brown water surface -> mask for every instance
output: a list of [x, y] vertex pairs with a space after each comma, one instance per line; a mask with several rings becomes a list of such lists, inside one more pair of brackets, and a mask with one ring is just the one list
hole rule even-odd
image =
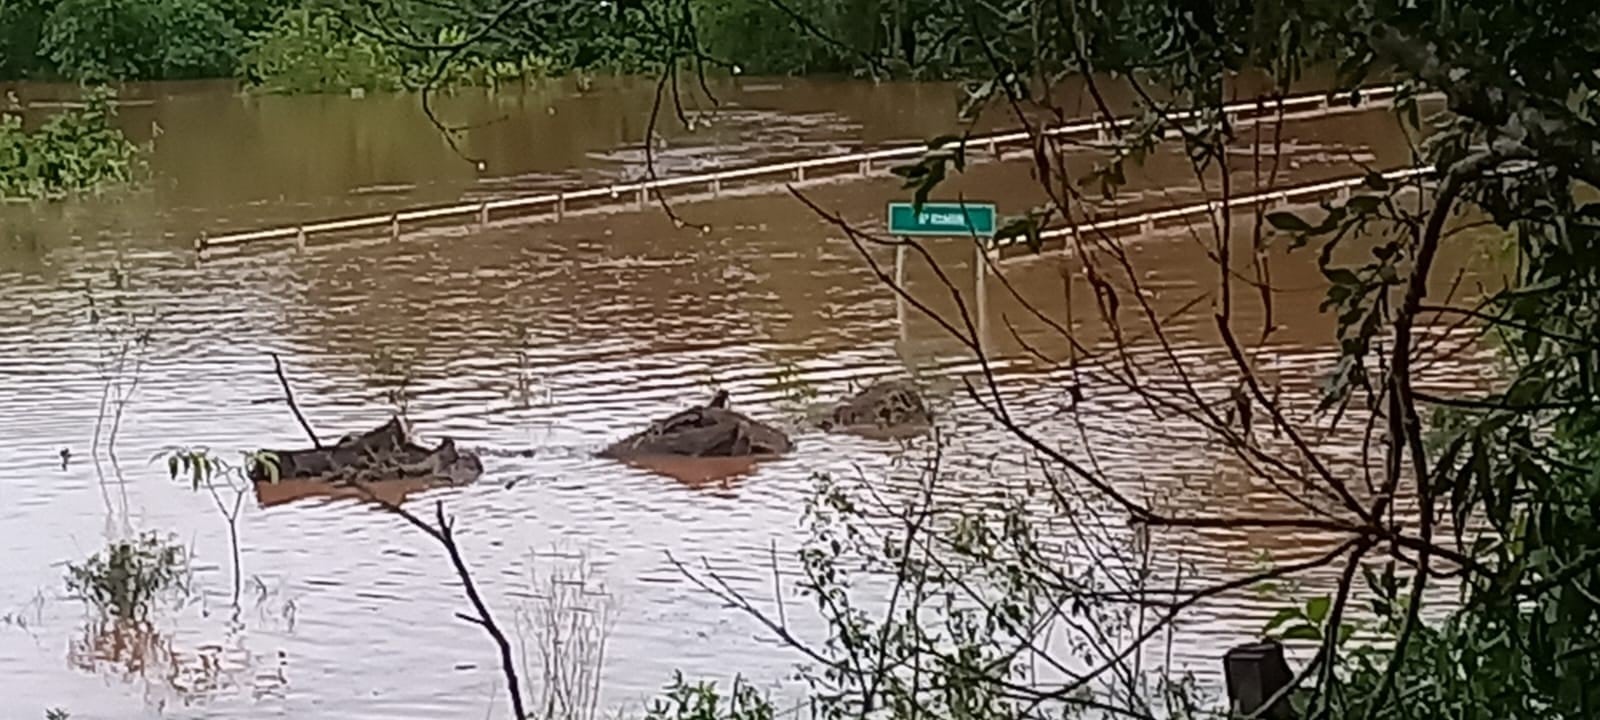
[[[488, 123], [462, 139], [462, 153], [488, 162], [481, 172], [454, 153], [408, 97], [242, 97], [214, 84], [130, 87], [129, 127], [155, 140], [152, 187], [129, 197], [0, 209], [0, 607], [0, 697], [18, 718], [58, 705], [83, 718], [193, 717], [480, 718], [501, 692], [490, 644], [479, 630], [453, 617], [467, 606], [438, 546], [392, 517], [350, 501], [303, 497], [291, 486], [246, 499], [238, 528], [245, 593], [233, 610], [228, 527], [210, 497], [171, 480], [150, 457], [174, 444], [230, 451], [302, 444], [302, 433], [281, 402], [268, 353], [282, 355], [306, 414], [326, 437], [382, 423], [399, 376], [408, 376], [408, 416], [425, 438], [449, 437], [484, 454], [486, 476], [470, 488], [408, 489], [414, 508], [445, 501], [481, 587], [504, 618], [534, 599], [537, 577], [584, 557], [615, 606], [603, 687], [607, 704], [640, 703], [680, 669], [693, 677], [744, 674], [772, 687], [800, 659], [684, 580], [666, 558], [703, 559], [743, 591], [770, 598], [770, 548], [788, 573], [813, 472], [862, 473], [909, 498], [905, 465], [928, 447], [799, 430], [794, 454], [748, 467], [639, 468], [593, 458], [593, 450], [723, 386], [747, 413], [778, 422], [792, 414], [779, 380], [792, 375], [832, 398], [852, 380], [920, 369], [946, 379], [938, 404], [952, 475], [940, 501], [981, 509], [1039, 476], [1019, 462], [1021, 445], [954, 388], [970, 357], [939, 328], [917, 313], [900, 329], [893, 298], [845, 235], [790, 196], [774, 193], [679, 206], [692, 227], [678, 227], [656, 209], [384, 243], [259, 250], [197, 263], [189, 244], [205, 232], [637, 177], [653, 86], [640, 80], [579, 93], [562, 86], [444, 99], [448, 122]], [[1130, 486], [1166, 491], [1177, 508], [1278, 508], [1283, 502], [1190, 428], [1140, 420], [1140, 400], [1118, 387], [1082, 387], [1083, 435], [1064, 410], [1071, 374], [1033, 362], [1004, 329], [1007, 320], [1045, 356], [1066, 358], [1067, 345], [1020, 311], [1023, 299], [1062, 313], [1061, 259], [1041, 257], [1003, 269], [1017, 297], [990, 278], [987, 322], [999, 378], [1018, 419], [1073, 453], [1087, 436], [1104, 473]], [[950, 86], [762, 80], [722, 93], [728, 105], [697, 133], [664, 129], [663, 174], [924, 138], [957, 128]], [[192, 599], [141, 628], [93, 624], [63, 592], [63, 565], [143, 528], [173, 532], [195, 555]], [[1205, 391], [1223, 397], [1235, 379], [1211, 318], [1215, 274], [1201, 238], [1171, 231], [1131, 242], [1143, 289], [1162, 313], [1196, 307], [1170, 321], [1171, 351]], [[1255, 357], [1292, 403], [1309, 404], [1335, 355], [1314, 254], [1273, 251], [1276, 331]], [[104, 345], [87, 323], [84, 285], [159, 319], [111, 460], [90, 461], [103, 384], [93, 366]], [[1385, 113], [1300, 122], [1286, 128], [1285, 185], [1407, 163], [1409, 148]], [[1164, 563], [1180, 559], [1217, 578], [1247, 571], [1263, 549], [1285, 562], [1322, 552], [1329, 538], [1278, 532], [1203, 531], [1165, 539]], [[1212, 678], [1220, 652], [1254, 633], [1277, 606], [1245, 597], [1199, 608], [1174, 642], [1179, 660]], [[946, 190], [1021, 213], [1042, 199], [1023, 162], [979, 165]], [[1164, 152], [1134, 174], [1127, 204], [1156, 206], [1198, 197], [1201, 189], [1182, 156]], [[871, 224], [905, 191], [882, 179], [815, 185], [804, 192], [849, 221]], [[956, 239], [932, 247], [965, 293], [973, 276], [970, 245]], [[1468, 353], [1430, 369], [1430, 383], [1478, 383], [1480, 361]], [[909, 286], [942, 314], [953, 306], [924, 265], [912, 263]], [[1323, 437], [1323, 451], [1349, 469], [1360, 465], [1359, 436]], [[1259, 325], [1264, 308], [1240, 289], [1238, 327]], [[1145, 337], [1131, 351], [1157, 370], [1168, 351]], [[1110, 336], [1085, 320], [1080, 340], [1104, 349]], [[1081, 280], [1066, 295], [1081, 309], [1094, 299]], [[22, 87], [22, 97], [50, 97], [56, 88]], [[815, 620], [793, 617], [801, 632], [815, 633]], [[111, 288], [113, 266], [128, 289]]]

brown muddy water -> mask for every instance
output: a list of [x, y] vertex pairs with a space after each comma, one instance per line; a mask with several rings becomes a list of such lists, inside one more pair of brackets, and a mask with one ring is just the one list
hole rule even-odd
[[[943, 379], [941, 429], [951, 441], [940, 502], [980, 509], [1038, 479], [1019, 443], [954, 388], [975, 367], [939, 327], [917, 314], [898, 328], [893, 297], [843, 234], [782, 192], [677, 207], [693, 227], [679, 228], [656, 209], [377, 244], [258, 250], [197, 263], [190, 246], [197, 233], [635, 177], [654, 87], [641, 80], [578, 93], [562, 86], [444, 99], [447, 122], [483, 124], [462, 139], [462, 154], [487, 161], [482, 171], [453, 152], [409, 97], [244, 98], [210, 84], [131, 87], [127, 126], [156, 144], [150, 188], [127, 197], [0, 209], [0, 672], [5, 717], [36, 718], [56, 706], [82, 718], [400, 718], [507, 717], [492, 647], [481, 631], [452, 617], [467, 606], [438, 546], [392, 517], [348, 501], [247, 496], [238, 525], [244, 593], [234, 610], [227, 525], [210, 497], [170, 480], [150, 457], [180, 443], [227, 451], [303, 444], [300, 430], [282, 404], [268, 353], [282, 355], [307, 415], [329, 437], [386, 420], [397, 376], [409, 375], [408, 417], [426, 438], [450, 437], [484, 454], [486, 473], [478, 485], [413, 494], [414, 507], [445, 501], [481, 588], [505, 624], [549, 595], [551, 574], [610, 622], [601, 684], [604, 707], [636, 708], [679, 670], [692, 677], [745, 676], [778, 689], [800, 657], [685, 581], [666, 556], [704, 562], [763, 603], [771, 600], [771, 552], [789, 581], [814, 472], [858, 473], [904, 498], [928, 446], [798, 432], [795, 453], [732, 478], [674, 478], [593, 458], [590, 453], [648, 420], [725, 387], [748, 413], [779, 421], [795, 412], [785, 389], [796, 377], [826, 399], [858, 379], [918, 370]], [[1117, 388], [1084, 387], [1082, 432], [1064, 410], [1070, 373], [1037, 364], [1000, 328], [1009, 320], [1039, 353], [1064, 359], [1068, 350], [991, 279], [988, 318], [999, 380], [1016, 417], [1073, 453], [1088, 439], [1103, 472], [1132, 491], [1162, 493], [1175, 509], [1279, 508], [1285, 503], [1191, 427], [1149, 419], [1135, 396]], [[845, 150], [943, 133], [956, 126], [950, 87], [769, 80], [728, 88], [708, 130], [664, 130], [663, 174]], [[190, 600], [157, 614], [154, 639], [97, 632], [63, 588], [64, 566], [141, 529], [175, 533], [195, 556]], [[1255, 356], [1294, 406], [1307, 406], [1334, 358], [1332, 319], [1316, 311], [1324, 287], [1310, 253], [1273, 253], [1276, 332]], [[1407, 163], [1409, 146], [1384, 113], [1297, 122], [1285, 129], [1285, 185]], [[87, 322], [84, 283], [158, 320], [111, 458], [90, 459], [103, 387], [94, 365], [103, 343]], [[1212, 579], [1249, 572], [1264, 551], [1283, 563], [1324, 552], [1329, 538], [1294, 533], [1206, 531], [1158, 538], [1157, 569], [1183, 562]], [[1213, 684], [1221, 652], [1251, 637], [1278, 605], [1241, 594], [1196, 608], [1173, 639], [1175, 659]], [[1155, 307], [1175, 312], [1217, 284], [1195, 237], [1172, 231], [1131, 242], [1132, 257]], [[1222, 397], [1235, 380], [1204, 301], [1169, 324], [1173, 350], [1201, 389]], [[1040, 199], [1024, 163], [978, 165], [949, 189], [1019, 213]], [[905, 192], [888, 180], [817, 184], [804, 192], [849, 220], [869, 224]], [[1196, 196], [1186, 160], [1168, 153], [1135, 174], [1130, 202], [1155, 206]], [[1021, 296], [1057, 312], [1064, 305], [1059, 258], [1007, 264], [1004, 275]], [[1480, 383], [1482, 354], [1468, 352], [1432, 364], [1428, 382], [1448, 387]], [[1359, 424], [1317, 440], [1338, 469], [1361, 467]], [[971, 247], [954, 240], [933, 247], [964, 293], [971, 290]], [[951, 306], [924, 265], [912, 264], [909, 285], [943, 313]], [[1162, 381], [1157, 344], [1136, 338], [1131, 352]], [[1241, 292], [1240, 327], [1260, 322], [1261, 306]], [[791, 598], [789, 616], [803, 636], [819, 630]], [[1105, 347], [1105, 331], [1082, 320], [1083, 341]], [[529, 658], [537, 658], [538, 630], [522, 628]], [[54, 88], [22, 87], [23, 100], [53, 97]], [[1093, 300], [1081, 281], [1069, 295], [1081, 309]], [[1116, 529], [1122, 520], [1110, 513], [1085, 520]], [[127, 279], [120, 294], [106, 280], [114, 267]]]

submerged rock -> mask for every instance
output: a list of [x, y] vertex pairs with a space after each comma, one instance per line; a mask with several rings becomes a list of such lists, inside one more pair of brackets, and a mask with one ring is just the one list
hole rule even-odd
[[703, 458], [724, 457], [765, 457], [782, 455], [792, 450], [792, 444], [786, 433], [728, 408], [727, 392], [719, 392], [708, 405], [688, 409], [654, 422], [647, 428], [609, 446], [597, 454], [601, 457], [619, 459], [670, 456]]
[[919, 389], [908, 380], [888, 380], [875, 383], [843, 400], [822, 408], [813, 421], [823, 430], [875, 435], [894, 435], [919, 434], [927, 431], [933, 423], [933, 417], [926, 404]]
[[[448, 438], [432, 449], [414, 443], [400, 418], [393, 419], [371, 432], [345, 435], [336, 445], [302, 450], [268, 450], [277, 458], [277, 481], [306, 481], [346, 485], [356, 481], [363, 484], [422, 479], [437, 484], [459, 485], [473, 483], [482, 473], [482, 463], [473, 453], [457, 449], [453, 441]], [[250, 468], [250, 478], [258, 484], [274, 480], [268, 468], [258, 462]]]

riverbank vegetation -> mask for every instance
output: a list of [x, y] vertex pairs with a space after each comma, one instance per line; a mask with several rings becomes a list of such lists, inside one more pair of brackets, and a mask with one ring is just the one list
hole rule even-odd
[[[511, 80], [572, 74], [644, 72], [692, 44], [716, 71], [768, 74], [850, 73], [862, 52], [881, 58], [876, 64], [919, 75], [947, 75], [948, 61], [932, 57], [947, 50], [930, 32], [927, 0], [870, 1], [796, 0], [780, 5], [763, 1], [655, 0], [640, 3], [575, 0], [518, 4], [487, 0], [364, 2], [341, 0], [16, 0], [0, 5], [0, 79], [119, 81], [237, 78], [250, 87], [273, 92], [344, 92], [352, 89], [391, 90], [428, 85], [493, 85]], [[697, 36], [673, 38], [669, 30], [689, 15], [694, 17]], [[806, 31], [815, 27], [840, 43]]]
[[0, 200], [54, 199], [72, 195], [97, 193], [128, 185], [136, 180], [144, 166], [144, 149], [129, 140], [116, 124], [115, 94], [106, 88], [94, 88], [85, 93], [82, 102], [48, 118], [35, 128], [27, 128], [18, 114], [0, 112]]

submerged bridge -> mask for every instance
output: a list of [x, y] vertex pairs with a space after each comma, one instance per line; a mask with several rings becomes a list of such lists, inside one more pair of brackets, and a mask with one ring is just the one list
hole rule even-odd
[[[695, 201], [714, 198], [734, 188], [778, 188], [777, 182], [805, 183], [886, 173], [894, 161], [914, 160], [927, 153], [964, 147], [985, 149], [1003, 161], [1005, 148], [1031, 144], [1036, 134], [1058, 139], [1080, 139], [1085, 143], [1106, 143], [1115, 128], [1131, 122], [1131, 118], [1085, 120], [1046, 128], [1034, 134], [1024, 130], [974, 136], [935, 147], [919, 144], [625, 183], [531, 195], [404, 210], [216, 235], [203, 234], [194, 242], [198, 253], [270, 242], [292, 242], [303, 249], [313, 236], [354, 233], [385, 234], [397, 241], [405, 233], [446, 224], [484, 228], [493, 224], [539, 220], [561, 221], [567, 214], [643, 208], [666, 191], [684, 192], [675, 201]], [[1354, 102], [1337, 102], [1327, 93], [1313, 93], [1281, 98], [1265, 98], [1225, 105], [1223, 111], [1235, 126], [1323, 117], [1392, 107], [1400, 92], [1399, 85], [1362, 88]], [[1323, 183], [1142, 214], [1103, 222], [1046, 231], [1044, 240], [1064, 238], [1074, 232], [1147, 231], [1164, 222], [1236, 206], [1309, 199], [1360, 185], [1361, 176]], [[1180, 123], [1198, 117], [1198, 111], [1170, 113], [1170, 120]], [[1439, 99], [1438, 95], [1424, 95], [1418, 101]], [[1170, 128], [1166, 137], [1176, 136], [1180, 129]]]

